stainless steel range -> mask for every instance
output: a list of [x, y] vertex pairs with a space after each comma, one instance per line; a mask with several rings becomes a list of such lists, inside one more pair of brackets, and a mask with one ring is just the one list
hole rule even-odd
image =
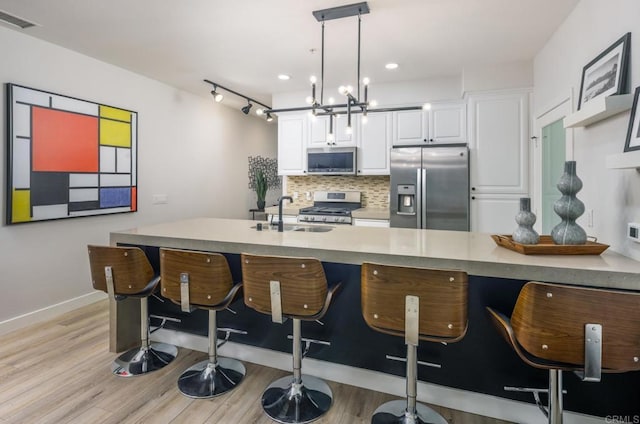
[[356, 209], [361, 208], [361, 192], [357, 191], [316, 191], [314, 194], [314, 205], [306, 208], [300, 209], [297, 222], [312, 223], [352, 224], [352, 219], [351, 212]]

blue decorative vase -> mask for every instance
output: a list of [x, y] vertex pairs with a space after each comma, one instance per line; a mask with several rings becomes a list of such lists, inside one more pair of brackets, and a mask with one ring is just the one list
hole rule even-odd
[[586, 231], [575, 222], [584, 212], [585, 208], [583, 202], [576, 198], [576, 193], [580, 191], [583, 185], [581, 180], [576, 174], [576, 161], [567, 161], [565, 164], [565, 171], [558, 182], [557, 187], [562, 194], [561, 198], [554, 203], [554, 210], [560, 217], [562, 221], [552, 229], [551, 235], [554, 243], [562, 245], [578, 245], [585, 244], [587, 240]]
[[520, 210], [516, 215], [515, 220], [518, 225], [512, 235], [513, 241], [523, 244], [537, 244], [539, 240], [539, 235], [533, 228], [534, 223], [536, 222], [536, 215], [530, 211], [530, 198], [526, 198], [520, 198]]

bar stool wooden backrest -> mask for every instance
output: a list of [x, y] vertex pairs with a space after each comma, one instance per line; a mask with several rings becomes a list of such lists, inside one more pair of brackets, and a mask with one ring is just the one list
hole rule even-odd
[[468, 278], [466, 272], [394, 266], [369, 263], [363, 263], [361, 270], [362, 311], [366, 323], [375, 330], [400, 337], [405, 336], [405, 300], [407, 295], [417, 296], [419, 300], [419, 338], [426, 341], [441, 342], [454, 342], [463, 338], [467, 330]]
[[242, 253], [242, 266], [244, 298], [245, 304], [259, 312], [266, 314], [272, 314], [271, 288], [269, 282], [279, 280], [282, 314], [283, 316], [305, 320], [314, 320], [323, 316], [328, 307], [331, 297], [328, 293], [328, 287], [324, 270], [320, 261], [313, 258], [300, 258], [254, 255]]
[[170, 249], [161, 249], [160, 253], [161, 273], [161, 295], [180, 305], [184, 299], [181, 290], [181, 275], [187, 274], [188, 282], [188, 304], [206, 309], [218, 306], [222, 308], [228, 306], [228, 298], [233, 285], [233, 279], [226, 258], [219, 253], [201, 252]]
[[150, 282], [154, 281], [154, 271], [144, 252], [138, 247], [120, 247], [89, 245], [88, 249], [92, 283], [94, 289], [108, 292], [105, 267], [111, 267], [115, 295], [130, 296], [148, 295], [155, 287], [158, 281], [150, 288]]
[[[601, 360], [602, 372], [622, 372], [640, 370], [640, 293], [616, 291], [582, 287], [566, 286], [535, 282], [529, 282], [521, 290], [511, 318], [511, 326], [517, 343], [531, 355], [549, 361], [565, 364], [553, 368], [568, 369], [583, 368], [585, 361], [585, 324], [589, 323], [602, 325], [602, 356]], [[531, 366], [541, 366], [528, 360]]]

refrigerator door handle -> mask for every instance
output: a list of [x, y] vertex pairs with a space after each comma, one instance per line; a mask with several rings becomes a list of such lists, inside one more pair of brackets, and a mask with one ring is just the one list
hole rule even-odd
[[420, 228], [425, 229], [427, 228], [427, 169], [422, 167], [421, 172], [420, 187], [421, 205], [420, 210], [421, 208], [420, 221]]
[[417, 213], [416, 222], [416, 228], [419, 229], [421, 228], [422, 210], [422, 192], [421, 188], [422, 172], [422, 168], [418, 168], [416, 171], [416, 181], [417, 185], [416, 196], [416, 215]]

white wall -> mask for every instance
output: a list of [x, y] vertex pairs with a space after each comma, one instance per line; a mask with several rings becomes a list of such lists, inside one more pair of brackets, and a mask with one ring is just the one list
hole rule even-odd
[[[276, 157], [276, 126], [213, 102], [208, 93], [209, 89], [204, 85], [202, 98], [130, 72], [5, 28], [0, 27], [0, 49], [3, 53], [0, 80], [137, 111], [139, 120], [138, 137], [138, 212], [108, 216], [80, 218], [0, 227], [0, 323], [11, 318], [92, 292], [86, 248], [87, 243], [108, 244], [110, 231], [164, 221], [199, 216], [248, 218], [248, 209], [255, 206], [255, 195], [248, 188], [247, 157], [257, 155]], [[6, 208], [6, 162], [3, 157], [0, 166], [3, 208]], [[152, 194], [167, 194], [168, 204], [152, 205]], [[3, 139], [6, 132], [6, 101], [0, 104]]]
[[[640, 45], [638, 19], [640, 15], [640, 2], [636, 0], [582, 0], [534, 59], [534, 117], [573, 90], [573, 110], [576, 109], [583, 66], [627, 32], [632, 32], [632, 37], [629, 75], [631, 91], [640, 84]], [[587, 210], [594, 209], [594, 227], [586, 229], [588, 234], [596, 236], [600, 242], [610, 244], [612, 249], [640, 261], [640, 246], [625, 239], [626, 223], [640, 220], [640, 175], [634, 170], [611, 170], [605, 168], [605, 156], [623, 152], [629, 116], [629, 111], [588, 127], [573, 130], [574, 144], [574, 158], [577, 162], [577, 171], [585, 186], [577, 195], [585, 204]], [[585, 226], [583, 218], [580, 223]]]
[[464, 68], [462, 79], [462, 93], [469, 92], [502, 89], [507, 89], [529, 87], [533, 86], [533, 65], [532, 61], [518, 61], [494, 65], [469, 65]]

